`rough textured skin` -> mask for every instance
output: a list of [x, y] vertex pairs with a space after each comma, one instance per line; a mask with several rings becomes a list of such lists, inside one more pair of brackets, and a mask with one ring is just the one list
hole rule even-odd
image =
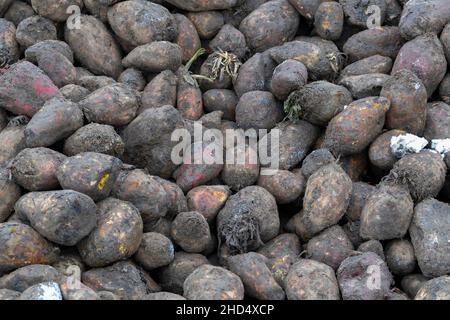
[[327, 148], [336, 155], [343, 155], [341, 156], [356, 154], [362, 152], [374, 139], [381, 131], [383, 127], [385, 119], [385, 113], [389, 110], [390, 102], [385, 98], [371, 97], [352, 102], [347, 108], [332, 119], [327, 127], [323, 145], [323, 147]]
[[353, 251], [353, 245], [344, 231], [340, 226], [335, 225], [323, 231], [319, 234], [311, 239], [307, 244], [307, 250], [309, 259], [310, 259], [324, 263], [336, 270], [344, 259], [351, 255]]
[[147, 83], [143, 73], [140, 71], [136, 69], [132, 68], [128, 68], [122, 72], [118, 79], [118, 82], [123, 84], [127, 86], [131, 89], [138, 91], [143, 91]]
[[371, 10], [368, 8], [371, 6], [376, 6], [379, 8], [380, 18], [380, 22], [382, 26], [385, 19], [387, 6], [385, 0], [369, 0], [365, 1], [355, 0], [338, 0], [342, 7], [349, 24], [364, 28], [368, 28], [368, 21], [371, 16]]
[[429, 32], [438, 34], [442, 29], [450, 20], [450, 3], [445, 0], [435, 0], [431, 1], [423, 0], [412, 0], [407, 2], [404, 6], [399, 24], [400, 29], [403, 37], [407, 39], [411, 39]]
[[240, 144], [235, 147], [226, 151], [233, 152], [236, 162], [228, 163], [229, 161], [227, 157], [227, 161], [224, 165], [221, 175], [221, 179], [234, 191], [238, 191], [245, 187], [255, 184], [260, 174], [260, 165], [258, 159], [258, 152], [255, 148], [257, 146], [249, 146], [244, 144]]
[[203, 102], [204, 108], [206, 112], [223, 111], [223, 119], [233, 121], [235, 120], [235, 111], [238, 100], [237, 96], [233, 90], [223, 89], [213, 89], [206, 91], [203, 95]]
[[266, 264], [267, 262], [267, 258], [260, 254], [253, 252], [242, 254], [229, 257], [227, 262], [230, 271], [234, 273], [240, 277], [244, 285], [245, 291], [249, 296], [260, 300], [284, 300], [285, 294], [283, 290], [275, 280]]
[[38, 0], [31, 0], [32, 7], [39, 15], [54, 21], [57, 22], [62, 22], [67, 20], [71, 14], [67, 13], [68, 8], [71, 6], [78, 6], [81, 10], [83, 7], [83, 0], [44, 0], [46, 1]]
[[93, 122], [118, 126], [126, 125], [135, 118], [139, 105], [138, 99], [134, 91], [126, 86], [116, 84], [104, 87], [97, 90], [92, 93], [84, 99], [80, 101], [79, 105], [83, 110], [89, 122]]
[[347, 76], [352, 76], [368, 74], [377, 73], [389, 74], [392, 68], [393, 62], [391, 58], [376, 54], [362, 59], [348, 65], [343, 69], [340, 73], [341, 78]]
[[[24, 224], [15, 222], [0, 223], [0, 240], [3, 245], [0, 248], [0, 273], [8, 272], [21, 267], [33, 264], [51, 264], [56, 261], [59, 253], [59, 249], [41, 236], [34, 230], [30, 227]], [[15, 252], [14, 256], [10, 256], [10, 252]]]
[[[219, 213], [217, 219], [217, 224], [219, 231], [225, 226], [234, 223], [237, 218], [237, 220], [245, 218], [249, 216], [256, 220], [256, 224], [258, 225], [260, 239], [264, 242], [272, 239], [279, 233], [280, 222], [275, 199], [268, 191], [261, 187], [257, 186], [250, 186], [241, 190], [237, 193], [229, 198], [224, 207]], [[258, 248], [260, 244], [255, 238], [251, 238], [247, 238], [251, 245], [256, 245]], [[224, 237], [224, 234], [219, 234], [219, 237]]]
[[275, 198], [278, 204], [285, 204], [290, 203], [298, 199], [304, 191], [306, 183], [306, 180], [301, 173], [297, 174], [287, 170], [277, 170], [274, 175], [260, 175], [258, 181], [258, 185], [264, 188], [272, 194]]
[[[377, 254], [371, 252], [367, 252], [360, 255], [352, 256], [344, 260], [337, 271], [337, 277], [342, 297], [345, 300], [383, 300], [388, 293], [391, 285], [393, 281], [392, 276], [386, 264]], [[375, 286], [374, 282], [374, 275], [376, 271], [377, 282]]]
[[191, 253], [200, 253], [207, 249], [208, 245], [211, 241], [211, 232], [207, 221], [200, 213], [194, 211], [190, 212], [184, 212], [177, 215], [174, 220], [171, 227], [171, 236], [178, 245], [185, 251]]
[[270, 48], [268, 51], [271, 58], [279, 64], [286, 60], [291, 59], [296, 60], [304, 64], [307, 68], [309, 77], [313, 80], [318, 80], [332, 78], [337, 74], [333, 69], [332, 64], [327, 56], [328, 52], [317, 44], [311, 42], [307, 42], [302, 39], [301, 41], [295, 40], [276, 47]]
[[368, 154], [370, 162], [375, 168], [381, 170], [383, 173], [392, 169], [393, 166], [398, 159], [392, 152], [390, 146], [391, 141], [392, 137], [406, 134], [406, 132], [402, 130], [392, 129], [394, 130], [387, 131], [378, 136], [370, 145]]
[[20, 268], [0, 278], [0, 289], [7, 289], [22, 292], [28, 288], [34, 285], [39, 283], [52, 281], [57, 282], [61, 279], [61, 275], [54, 267], [46, 265], [38, 264], [34, 264], [36, 265], [31, 265]]
[[[286, 170], [290, 170], [296, 167], [307, 155], [319, 135], [319, 128], [305, 121], [300, 120], [295, 122], [289, 121], [285, 121], [278, 124], [274, 129], [279, 129], [279, 169]], [[270, 144], [272, 132], [260, 139], [260, 143], [265, 143]]]
[[419, 152], [421, 153], [408, 155], [404, 157], [395, 163], [388, 179], [392, 179], [408, 187], [410, 193], [413, 199], [418, 202], [429, 197], [435, 197], [442, 188], [445, 182], [445, 177], [447, 169], [445, 163], [442, 159], [439, 154], [426, 151]]
[[65, 39], [72, 49], [77, 60], [85, 67], [95, 74], [100, 75], [106, 75], [115, 78], [119, 76], [122, 71], [121, 54], [119, 47], [115, 40], [102, 22], [94, 16], [80, 15], [80, 29], [70, 29], [66, 27], [65, 32]]
[[[203, 141], [205, 142], [199, 141], [186, 146], [190, 149], [183, 156], [182, 163], [174, 173], [173, 176], [176, 180], [177, 184], [185, 193], [196, 187], [207, 183], [217, 177], [218, 177], [224, 166], [222, 160], [222, 156], [218, 150], [223, 147], [218, 142], [218, 140], [208, 141], [211, 138], [207, 138]], [[195, 159], [203, 159], [200, 163]]]
[[352, 186], [352, 192], [349, 204], [345, 215], [349, 220], [353, 221], [360, 220], [361, 212], [367, 200], [370, 196], [375, 190], [375, 187], [367, 183], [363, 182], [355, 182]]
[[57, 30], [55, 24], [50, 20], [37, 15], [35, 15], [21, 21], [17, 27], [16, 34], [16, 40], [22, 47], [27, 48], [41, 41], [48, 40], [57, 40]]
[[[24, 132], [28, 119], [24, 117], [19, 116], [11, 120], [9, 124], [4, 130], [0, 131], [0, 166], [6, 165], [9, 161], [17, 155], [22, 149], [26, 148], [26, 144], [25, 139]], [[14, 123], [16, 119], [19, 120], [18, 123]]]
[[170, 41], [174, 39], [178, 33], [178, 29], [175, 19], [169, 11], [164, 7], [158, 4], [152, 2], [138, 0], [140, 1], [125, 1], [117, 3], [108, 10], [108, 20], [112, 29], [117, 36], [133, 46], [138, 46], [150, 43], [154, 41]]
[[336, 160], [335, 158], [328, 149], [318, 149], [313, 151], [307, 156], [305, 158], [302, 162], [301, 171], [304, 177], [308, 179], [309, 177], [321, 167], [328, 164], [334, 163]]
[[417, 300], [450, 300], [450, 276], [442, 276], [428, 281], [422, 285], [420, 289], [417, 293], [414, 299]]
[[132, 121], [123, 132], [122, 136], [125, 143], [125, 149], [130, 162], [140, 167], [145, 167], [149, 173], [165, 178], [170, 177], [176, 166], [170, 160], [172, 149], [177, 143], [170, 141], [171, 133], [176, 129], [184, 126], [181, 116], [177, 110], [169, 105], [164, 107], [146, 110]]
[[383, 246], [380, 241], [376, 240], [369, 240], [360, 244], [356, 251], [361, 253], [368, 252], [372, 252], [377, 254], [381, 259], [385, 261], [386, 260]]
[[301, 15], [309, 20], [313, 20], [316, 12], [320, 4], [324, 2], [327, 2], [329, 0], [289, 0], [290, 4], [295, 7], [295, 8]]
[[149, 175], [140, 169], [130, 171], [124, 170], [119, 175], [112, 191], [112, 195], [117, 198], [132, 203], [139, 211], [144, 222], [147, 223], [166, 215], [169, 204], [169, 198], [164, 188], [153, 176]]
[[[261, 52], [273, 47], [284, 43], [293, 39], [299, 24], [299, 16], [296, 10], [285, 0], [275, 0], [264, 3], [246, 17], [241, 23], [239, 29], [245, 35], [249, 48], [257, 52]], [[261, 19], [266, 20], [266, 23], [261, 23]]]
[[184, 293], [183, 295], [189, 300], [242, 300], [244, 297], [244, 287], [240, 278], [235, 274], [223, 268], [209, 265], [202, 265], [189, 275], [186, 279], [183, 286]]
[[344, 45], [343, 50], [349, 57], [350, 61], [354, 62], [375, 55], [379, 55], [392, 58], [396, 57], [404, 42], [397, 27], [382, 27], [362, 31], [350, 37]]
[[176, 107], [179, 111], [183, 118], [194, 121], [199, 119], [203, 114], [203, 108], [202, 93], [201, 89], [197, 86], [190, 83], [186, 80], [189, 76], [189, 73], [184, 66], [178, 69], [176, 74], [178, 78], [178, 82], [176, 98]]
[[291, 233], [283, 233], [266, 243], [257, 252], [261, 254], [269, 259], [266, 263], [272, 273], [273, 277], [281, 287], [284, 287], [284, 280], [293, 264], [298, 261], [301, 251], [300, 241], [296, 235]]
[[408, 70], [400, 70], [385, 82], [381, 91], [380, 95], [390, 100], [391, 104], [386, 116], [386, 127], [389, 129], [398, 129], [403, 130], [409, 133], [421, 136], [425, 126], [426, 118], [427, 96], [427, 90], [418, 77], [412, 72]]
[[37, 43], [30, 47], [25, 50], [25, 59], [34, 64], [38, 64], [38, 56], [42, 55], [48, 52], [56, 52], [61, 54], [65, 57], [72, 63], [74, 62], [73, 52], [69, 45], [63, 41], [57, 40], [46, 40]]
[[67, 157], [60, 153], [47, 148], [28, 148], [21, 151], [14, 159], [11, 165], [11, 172], [16, 182], [25, 189], [32, 191], [41, 191], [59, 189], [59, 183], [56, 177], [56, 171], [61, 164]]
[[347, 88], [355, 99], [360, 99], [372, 96], [379, 96], [383, 86], [391, 77], [391, 76], [384, 74], [372, 73], [372, 74], [353, 76], [344, 77], [340, 79], [339, 84]]
[[166, 41], [156, 41], [151, 43], [140, 46], [131, 51], [122, 61], [123, 66], [127, 68], [133, 67], [143, 71], [157, 73], [168, 69], [175, 71], [181, 66], [182, 60], [182, 52], [180, 47], [176, 44]]
[[165, 266], [172, 262], [174, 258], [174, 247], [172, 243], [168, 238], [163, 235], [158, 233], [150, 232], [143, 235], [142, 241], [138, 250], [135, 256], [136, 261], [140, 264], [147, 270], [153, 270], [153, 269]]
[[30, 192], [19, 199], [15, 206], [15, 210], [19, 215], [28, 219], [32, 227], [42, 235], [53, 242], [66, 246], [72, 246], [76, 244], [93, 230], [96, 224], [96, 212], [97, 208], [94, 202], [87, 196], [78, 192], [70, 190], [64, 190], [62, 191]]
[[426, 124], [423, 136], [428, 140], [437, 139], [445, 139], [450, 137], [450, 105], [442, 102], [437, 102], [435, 103], [431, 103], [427, 105], [427, 117]]
[[121, 261], [123, 262], [118, 262], [108, 267], [92, 269], [82, 274], [82, 282], [96, 291], [109, 291], [118, 296], [122, 300], [139, 300], [146, 294], [160, 291], [159, 287], [147, 273], [130, 261]]
[[[154, 179], [162, 185], [167, 194], [169, 201], [168, 210], [167, 215], [170, 217], [174, 216], [181, 212], [185, 212], [188, 211], [188, 206], [187, 199], [183, 192], [176, 183], [174, 183], [168, 180], [163, 179], [157, 176], [154, 176]], [[196, 211], [195, 209], [190, 211]]]
[[181, 48], [182, 52], [182, 62], [185, 63], [190, 60], [197, 50], [201, 48], [201, 42], [196, 28], [192, 22], [185, 16], [181, 14], [172, 14], [177, 24], [178, 34], [174, 42]]
[[[226, 89], [230, 87], [232, 82], [232, 77], [227, 73], [223, 73], [213, 80], [209, 80], [199, 79], [198, 83], [203, 92], [212, 89]], [[213, 78], [213, 70], [216, 57], [216, 53], [212, 53], [214, 54], [209, 55], [203, 63], [200, 68], [199, 73], [202, 76], [209, 78]]]
[[3, 199], [0, 203], [0, 223], [4, 222], [11, 214], [13, 212], [16, 201], [20, 198], [21, 194], [21, 190], [19, 186], [15, 183], [13, 179], [10, 179], [9, 172], [8, 170], [2, 168], [0, 171], [0, 199]]
[[272, 78], [271, 85], [271, 91], [277, 99], [282, 101], [286, 100], [290, 93], [304, 86], [307, 82], [308, 76], [308, 72], [304, 64], [296, 60], [289, 60], [284, 61], [275, 68]]
[[411, 71], [420, 79], [427, 90], [428, 96], [429, 98], [437, 88], [439, 84], [445, 76], [447, 67], [447, 63], [442, 45], [436, 35], [428, 33], [422, 36], [420, 36], [408, 42], [401, 48], [395, 61], [392, 71], [393, 76], [398, 71], [402, 69], [407, 69]]
[[73, 156], [83, 152], [95, 152], [107, 154], [112, 156], [121, 157], [124, 151], [124, 144], [120, 136], [117, 134], [112, 126], [92, 123], [82, 127], [65, 140], [64, 147], [64, 153], [69, 156]]
[[24, 133], [26, 141], [26, 145], [29, 147], [45, 147], [50, 146], [56, 142], [69, 136], [78, 129], [83, 126], [83, 113], [77, 104], [67, 101], [62, 98], [55, 98], [48, 101], [33, 117], [27, 125]]
[[250, 58], [239, 68], [239, 72], [237, 78], [233, 82], [234, 90], [238, 97], [241, 97], [244, 93], [252, 91], [270, 91], [270, 84], [274, 69], [277, 65], [268, 53], [257, 53]]
[[294, 103], [299, 105], [301, 109], [299, 113], [300, 118], [313, 124], [321, 126], [326, 126], [332, 118], [343, 110], [345, 106], [353, 102], [351, 93], [343, 86], [333, 84], [327, 81], [316, 81], [307, 84], [294, 93]]
[[450, 263], [450, 248], [448, 245], [448, 235], [450, 231], [450, 207], [446, 204], [434, 199], [429, 199], [421, 202], [417, 205], [414, 211], [414, 216], [409, 230], [415, 254], [417, 258], [419, 267], [425, 276], [437, 277], [449, 273]]
[[282, 120], [283, 115], [281, 105], [270, 92], [258, 91], [251, 92], [248, 92], [242, 95], [236, 107], [236, 123], [245, 130], [252, 128], [257, 129], [270, 129], [274, 127], [276, 123]]
[[216, 186], [200, 186], [193, 189], [188, 192], [186, 196], [187, 200], [187, 204], [190, 211], [196, 211], [203, 215], [207, 221], [210, 225], [215, 219], [219, 211], [223, 206], [226, 202], [228, 198], [231, 194], [231, 192], [228, 186], [222, 186], [218, 185]]
[[187, 17], [192, 23], [195, 27], [197, 31], [200, 38], [203, 39], [210, 39], [214, 37], [218, 32], [224, 24], [223, 14], [219, 11], [203, 11], [201, 12], [191, 12], [187, 13]]
[[12, 22], [0, 18], [0, 65], [2, 66], [6, 64], [10, 65], [14, 63], [18, 60], [20, 55], [19, 48], [15, 35], [16, 33], [16, 28]]
[[175, 106], [177, 98], [177, 78], [173, 72], [169, 70], [165, 70], [160, 73], [154, 78], [153, 78], [145, 88], [142, 95], [141, 102], [141, 106], [138, 113], [140, 114], [147, 109], [152, 108], [156, 108], [161, 107], [166, 105]]
[[204, 256], [200, 254], [188, 253], [181, 251], [175, 253], [175, 258], [170, 264], [166, 266], [161, 268], [159, 272], [159, 281], [163, 289], [177, 294], [183, 294], [183, 285], [187, 277], [195, 270], [202, 265], [209, 264], [208, 259]]
[[344, 13], [342, 7], [339, 3], [331, 1], [332, 2], [324, 2], [320, 4], [315, 14], [314, 24], [315, 30], [319, 36], [323, 39], [331, 40], [335, 40], [339, 39], [342, 33], [344, 24]]
[[167, 0], [167, 2], [182, 10], [196, 12], [200, 11], [221, 10], [232, 8], [238, 4], [238, 0]]
[[388, 243], [385, 250], [386, 260], [389, 268], [393, 274], [400, 275], [406, 275], [411, 273], [415, 270], [416, 264], [416, 260], [415, 256], [414, 249], [410, 241], [398, 239], [399, 240], [393, 240]]
[[[34, 15], [35, 15], [35, 13], [32, 7], [26, 3], [25, 2], [17, 1], [13, 1], [4, 15], [4, 18], [14, 23], [16, 26], [23, 20]], [[10, 0], [6, 0], [7, 3]], [[6, 1], [5, 0], [2, 2], [4, 3]]]
[[85, 75], [84, 72], [80, 74], [79, 70], [77, 70], [78, 75], [78, 79], [77, 83], [81, 86], [85, 87], [87, 89], [91, 92], [93, 92], [104, 87], [118, 83], [114, 80], [115, 79], [105, 76], [95, 76], [91, 74], [89, 75]]
[[90, 94], [89, 90], [81, 86], [73, 84], [68, 84], [61, 88], [60, 87], [60, 92], [66, 100], [68, 100], [77, 103], [86, 97]]
[[83, 261], [92, 267], [100, 267], [105, 266], [117, 261], [125, 259], [133, 255], [138, 249], [142, 239], [143, 233], [143, 224], [138, 210], [130, 203], [112, 198], [109, 198], [98, 203], [97, 220], [97, 225], [91, 233], [84, 239], [77, 246]]
[[58, 89], [47, 75], [45, 75], [41, 69], [26, 61], [22, 61], [13, 65], [8, 69], [4, 73], [0, 74], [0, 105], [7, 110], [15, 114], [24, 115], [31, 117], [43, 106], [45, 102], [55, 97], [62, 97]]
[[352, 181], [344, 171], [337, 164], [331, 164], [322, 167], [315, 172], [308, 180], [303, 201], [303, 209], [300, 215], [298, 223], [296, 225], [296, 233], [303, 239], [309, 239], [316, 234], [325, 229], [337, 223], [343, 216], [348, 206], [352, 190]]
[[407, 189], [402, 186], [386, 184], [381, 184], [370, 196], [367, 200], [361, 212], [361, 221], [360, 234], [365, 239], [385, 240], [403, 237], [406, 233], [410, 224], [412, 218], [414, 205], [413, 201]]
[[323, 263], [307, 259], [302, 259], [293, 265], [285, 279], [285, 283], [286, 293], [288, 300], [340, 300], [338, 284], [333, 269]]
[[215, 37], [209, 42], [209, 49], [212, 51], [216, 51], [220, 50], [232, 53], [236, 55], [239, 59], [243, 59], [248, 52], [245, 36], [237, 29], [233, 26], [229, 24], [225, 24], [219, 31]]
[[100, 153], [88, 152], [76, 155], [65, 160], [60, 166], [57, 171], [57, 177], [63, 189], [71, 189], [86, 194], [95, 201], [99, 201], [108, 197], [111, 191], [117, 177], [122, 166], [122, 161], [114, 157]]

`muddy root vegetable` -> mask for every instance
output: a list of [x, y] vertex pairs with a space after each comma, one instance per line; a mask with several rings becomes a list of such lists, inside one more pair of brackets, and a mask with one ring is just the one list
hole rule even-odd
[[285, 296], [283, 289], [276, 282], [266, 264], [267, 262], [267, 258], [260, 254], [252, 252], [248, 253], [233, 256], [228, 259], [228, 266], [230, 270], [241, 278], [246, 292], [251, 297], [261, 300], [283, 300]]
[[226, 186], [199, 186], [189, 191], [186, 197], [189, 210], [198, 212], [204, 216], [208, 223], [212, 223], [215, 219], [219, 211], [223, 206], [226, 202], [231, 193], [230, 189]]
[[374, 139], [381, 131], [384, 125], [385, 119], [385, 113], [389, 110], [390, 102], [385, 98], [371, 97], [352, 102], [346, 109], [334, 117], [328, 125], [324, 139], [323, 146], [331, 151], [336, 155], [346, 156], [362, 152]]
[[14, 206], [16, 202], [21, 196], [21, 190], [19, 186], [14, 181], [10, 176], [10, 172], [7, 170], [2, 168], [0, 171], [0, 197], [2, 200], [0, 203], [0, 223], [4, 222], [12, 213], [14, 210]]
[[31, 192], [19, 199], [15, 206], [15, 211], [20, 215], [28, 220], [34, 229], [51, 241], [66, 246], [72, 246], [76, 244], [93, 230], [96, 224], [96, 213], [97, 207], [91, 198], [75, 191], [67, 190], [62, 191]]
[[337, 164], [330, 164], [319, 169], [308, 179], [303, 200], [303, 210], [300, 214], [299, 220], [296, 226], [296, 232], [301, 238], [306, 240], [328, 227], [338, 223], [345, 213], [350, 200], [352, 189], [352, 181], [344, 171]]
[[[59, 249], [40, 235], [40, 234], [30, 227], [24, 224], [15, 222], [0, 223], [0, 238], [2, 245], [0, 249], [0, 273], [8, 272], [21, 267], [33, 264], [51, 264], [56, 261], [59, 254]], [[8, 252], [14, 252], [13, 256]]]
[[152, 232], [150, 233], [145, 233], [139, 248], [135, 256], [136, 261], [143, 266], [146, 270], [150, 270], [161, 267], [165, 266], [172, 262], [174, 258], [174, 247], [172, 243], [168, 238], [161, 234]]
[[204, 216], [199, 213], [194, 211], [195, 212], [184, 212], [177, 215], [174, 220], [171, 227], [171, 235], [175, 242], [185, 251], [191, 253], [200, 253], [207, 249], [208, 244], [211, 242], [211, 234], [209, 226]]
[[336, 279], [333, 269], [327, 265], [317, 261], [306, 259], [302, 259], [293, 265], [285, 279], [286, 293], [288, 300], [340, 300], [338, 283]]
[[57, 189], [59, 188], [59, 183], [56, 177], [56, 173], [59, 167], [66, 158], [64, 155], [47, 148], [28, 148], [21, 151], [14, 159], [11, 165], [11, 172], [16, 182], [24, 188], [31, 191], [41, 191]]
[[183, 286], [184, 296], [190, 300], [202, 300], [206, 299], [215, 300], [242, 300], [244, 296], [244, 287], [240, 278], [235, 274], [223, 268], [209, 265], [202, 265], [189, 275], [186, 279]]
[[449, 247], [446, 238], [450, 228], [450, 219], [449, 217], [450, 207], [446, 204], [434, 199], [429, 199], [421, 202], [415, 207], [413, 219], [409, 231], [419, 267], [424, 275], [434, 277], [445, 275], [449, 272], [450, 264], [449, 259]]
[[112, 189], [116, 179], [122, 166], [122, 161], [112, 156], [91, 152], [86, 152], [66, 159], [62, 162], [57, 171], [57, 178], [63, 189], [69, 189], [80, 192], [89, 196], [95, 201], [99, 201], [108, 197]]

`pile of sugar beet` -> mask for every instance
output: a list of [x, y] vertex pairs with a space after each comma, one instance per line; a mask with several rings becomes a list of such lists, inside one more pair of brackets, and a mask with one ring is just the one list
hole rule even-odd
[[[0, 0], [0, 299], [68, 300], [247, 299], [362, 299], [397, 300], [450, 299], [450, 181], [446, 172], [450, 164], [450, 90], [450, 0], [167, 0], [163, 1], [77, 0]], [[196, 124], [225, 134], [251, 129], [267, 129], [269, 133], [259, 135], [259, 144], [279, 132], [279, 170], [272, 175], [259, 174], [269, 163], [174, 163], [170, 158], [177, 141], [171, 141], [172, 131], [184, 128], [193, 133]], [[249, 159], [257, 153], [255, 146], [226, 145], [223, 152], [236, 151]], [[203, 152], [219, 141], [191, 140], [193, 154]], [[394, 150], [393, 141], [407, 141]], [[426, 141], [419, 149], [414, 146], [415, 141]]]

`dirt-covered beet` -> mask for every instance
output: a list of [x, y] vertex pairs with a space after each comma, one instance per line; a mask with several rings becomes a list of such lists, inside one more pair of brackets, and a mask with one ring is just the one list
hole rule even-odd
[[244, 296], [244, 287], [240, 278], [235, 274], [223, 268], [209, 265], [202, 265], [189, 275], [186, 279], [183, 286], [184, 293], [183, 294], [188, 300], [242, 300]]
[[114, 262], [125, 259], [133, 255], [138, 249], [143, 236], [143, 223], [138, 210], [131, 203], [112, 198], [108, 198], [98, 203], [97, 218], [97, 223], [93, 231], [84, 239], [77, 246], [83, 261], [91, 267], [99, 267], [106, 266]]
[[78, 192], [70, 190], [65, 190], [61, 191], [30, 192], [19, 199], [15, 206], [15, 210], [20, 216], [29, 221], [32, 227], [45, 237], [53, 242], [66, 246], [71, 246], [75, 245], [92, 231], [96, 225], [97, 221], [96, 214], [97, 208], [93, 200], [87, 196]]
[[338, 283], [333, 269], [327, 265], [320, 262], [308, 259], [302, 259], [293, 265], [285, 279], [286, 293], [288, 300], [340, 300]]
[[308, 179], [303, 200], [303, 210], [299, 213], [299, 218], [295, 226], [296, 233], [303, 239], [309, 239], [321, 231], [337, 223], [344, 215], [350, 200], [352, 189], [352, 181], [340, 166], [334, 164], [330, 164], [320, 168]]
[[11, 165], [11, 172], [16, 182], [25, 189], [32, 191], [41, 191], [58, 189], [59, 185], [56, 175], [57, 170], [66, 158], [64, 155], [48, 148], [26, 148], [19, 153], [14, 159]]

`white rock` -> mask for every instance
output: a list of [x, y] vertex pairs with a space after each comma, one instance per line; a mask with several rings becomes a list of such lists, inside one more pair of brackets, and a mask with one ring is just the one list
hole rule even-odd
[[400, 158], [408, 154], [418, 153], [422, 150], [427, 146], [428, 142], [425, 138], [422, 138], [412, 134], [407, 133], [407, 134], [392, 137], [390, 145], [392, 153], [396, 156]]
[[431, 148], [441, 154], [441, 155], [444, 159], [446, 153], [449, 152], [450, 152], [450, 139], [448, 138], [446, 139], [433, 139], [431, 142]]

